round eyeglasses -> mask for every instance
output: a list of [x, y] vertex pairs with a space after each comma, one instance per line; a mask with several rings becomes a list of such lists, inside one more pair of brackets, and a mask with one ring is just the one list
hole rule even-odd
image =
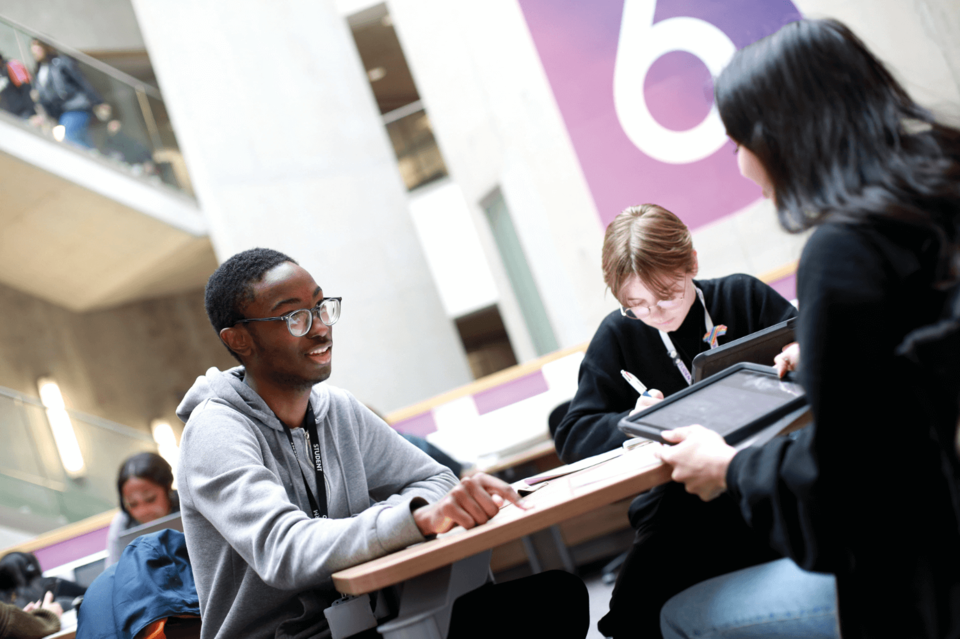
[[305, 335], [311, 330], [314, 315], [325, 325], [330, 327], [337, 322], [340, 316], [342, 297], [324, 297], [313, 309], [298, 309], [277, 317], [242, 319], [235, 322], [239, 323], [282, 320], [286, 322], [288, 330], [293, 337], [300, 337]]
[[630, 307], [626, 307], [621, 304], [620, 309], [621, 314], [625, 317], [636, 320], [641, 320], [649, 317], [652, 312], [654, 307], [662, 311], [670, 310], [677, 307], [684, 301], [685, 295], [685, 289], [681, 296], [671, 299], [658, 301], [653, 307], [644, 305]]

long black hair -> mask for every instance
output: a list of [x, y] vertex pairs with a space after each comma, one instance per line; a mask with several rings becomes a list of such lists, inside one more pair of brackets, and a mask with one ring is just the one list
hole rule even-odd
[[173, 475], [171, 465], [159, 455], [151, 452], [143, 452], [127, 458], [121, 466], [118, 473], [117, 484], [120, 506], [124, 513], [132, 518], [125, 505], [122, 491], [124, 485], [130, 478], [135, 477], [148, 480], [160, 486], [166, 491], [172, 507], [176, 508], [172, 493]]
[[[960, 208], [960, 131], [936, 121], [929, 111], [915, 103], [888, 70], [844, 24], [834, 20], [803, 20], [786, 25], [777, 32], [739, 51], [714, 83], [717, 105], [729, 137], [753, 153], [769, 175], [781, 224], [789, 231], [799, 231], [831, 218], [858, 220], [875, 215], [888, 216], [932, 229], [939, 238], [942, 257], [956, 259]], [[954, 279], [957, 270], [944, 261]]]

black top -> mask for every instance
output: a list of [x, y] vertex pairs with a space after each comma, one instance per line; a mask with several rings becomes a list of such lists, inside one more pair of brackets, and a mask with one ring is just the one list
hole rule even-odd
[[908, 332], [936, 321], [946, 296], [932, 287], [937, 245], [928, 233], [889, 221], [857, 226], [829, 222], [817, 230], [806, 245], [798, 271], [800, 310], [797, 332], [802, 354], [800, 376], [814, 415], [814, 426], [804, 430], [796, 440], [781, 437], [760, 448], [749, 448], [736, 454], [726, 476], [729, 488], [747, 522], [778, 551], [794, 559], [801, 567], [836, 574], [841, 628], [843, 637], [960, 637], [960, 535], [945, 469], [958, 465], [952, 441], [939, 446], [931, 431], [938, 426], [953, 434], [956, 430], [958, 406], [934, 412], [924, 371], [894, 353]]
[[[566, 464], [619, 447], [627, 438], [617, 428], [617, 423], [635, 407], [639, 395], [622, 377], [620, 371], [625, 369], [637, 376], [648, 388], [661, 390], [666, 397], [689, 386], [669, 356], [657, 330], [640, 321], [623, 317], [617, 309], [604, 319], [590, 343], [580, 368], [577, 392], [566, 416], [557, 429], [554, 440], [560, 457]], [[727, 325], [727, 333], [718, 339], [721, 345], [796, 316], [796, 309], [773, 289], [749, 275], [736, 274], [721, 278], [694, 282], [702, 291], [713, 323]], [[688, 369], [692, 371], [692, 359], [710, 347], [702, 340], [706, 331], [703, 306], [697, 298], [680, 327], [669, 335]]]

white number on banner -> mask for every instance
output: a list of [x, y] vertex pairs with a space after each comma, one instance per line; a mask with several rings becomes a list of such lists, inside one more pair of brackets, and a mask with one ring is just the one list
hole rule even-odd
[[696, 56], [705, 64], [712, 76], [716, 77], [733, 56], [737, 49], [728, 36], [716, 26], [699, 19], [688, 17], [675, 17], [653, 24], [657, 0], [625, 0], [614, 73], [614, 102], [619, 121], [628, 138], [644, 153], [661, 162], [673, 164], [686, 164], [706, 158], [716, 152], [726, 141], [725, 131], [714, 103], [705, 119], [696, 126], [685, 131], [675, 131], [665, 128], [654, 119], [647, 106], [644, 94], [644, 81], [647, 73], [656, 60], [670, 51], [686, 51]]

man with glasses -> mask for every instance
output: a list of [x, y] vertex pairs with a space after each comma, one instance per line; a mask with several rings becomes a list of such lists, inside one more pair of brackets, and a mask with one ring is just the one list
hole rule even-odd
[[[509, 485], [482, 473], [459, 483], [452, 473], [409, 443], [344, 390], [322, 383], [332, 374], [333, 326], [340, 317], [341, 297], [327, 297], [308, 272], [285, 254], [267, 249], [253, 249], [231, 257], [209, 278], [205, 298], [206, 311], [223, 344], [242, 365], [224, 372], [212, 368], [194, 384], [177, 410], [184, 422], [178, 480], [184, 528], [201, 605], [202, 637], [315, 637], [330, 631], [325, 613], [338, 598], [330, 580], [333, 572], [405, 547], [458, 525], [471, 529], [494, 516], [505, 499], [518, 504], [519, 496]], [[558, 617], [564, 636], [585, 636], [588, 616], [585, 587], [574, 576], [563, 574], [560, 581], [552, 575], [545, 591], [566, 598], [571, 611]], [[454, 609], [451, 638], [477, 624], [462, 611], [484, 606], [498, 586], [487, 586], [461, 598]], [[369, 597], [348, 601], [351, 619], [372, 618]]]
[[[622, 211], [607, 228], [602, 253], [604, 281], [621, 306], [604, 319], [591, 341], [580, 368], [577, 392], [554, 437], [560, 457], [568, 463], [616, 448], [627, 439], [616, 427], [622, 418], [687, 387], [692, 381], [692, 360], [699, 353], [796, 316], [796, 309], [772, 288], [752, 277], [740, 274], [706, 280], [696, 280], [699, 266], [689, 230], [676, 215], [657, 205], [647, 204]], [[686, 493], [680, 484], [669, 484], [640, 495], [629, 508], [630, 522], [637, 531], [637, 538], [618, 576], [608, 614], [598, 626], [607, 637], [660, 637], [659, 610], [670, 596], [704, 579], [768, 560], [773, 554], [749, 532], [732, 500], [723, 498], [707, 504]], [[649, 388], [651, 396], [640, 396], [620, 373], [625, 370]]]

